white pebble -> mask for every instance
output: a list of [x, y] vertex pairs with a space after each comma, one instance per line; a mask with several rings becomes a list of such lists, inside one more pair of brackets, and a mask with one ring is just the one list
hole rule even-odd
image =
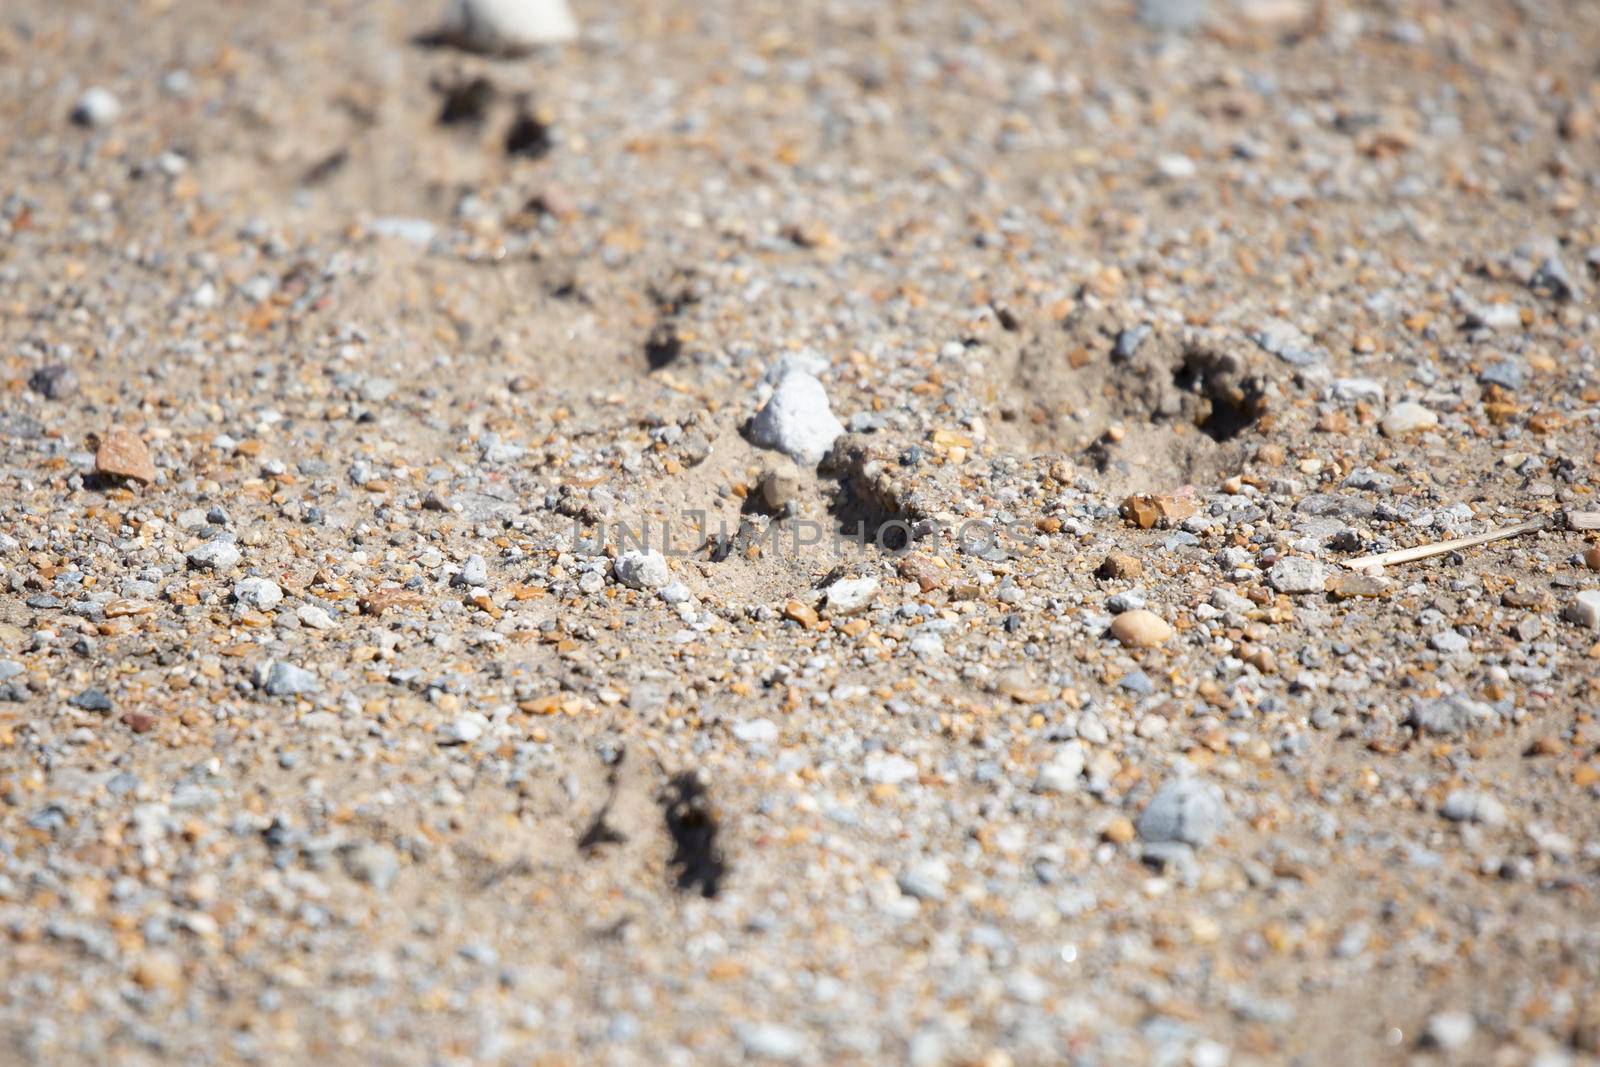
[[449, 42], [466, 49], [493, 54], [515, 54], [529, 51], [541, 45], [564, 43], [573, 40], [578, 35], [578, 25], [566, 0], [452, 0], [447, 10], [442, 34]]
[[259, 577], [247, 577], [241, 579], [234, 585], [233, 594], [235, 601], [241, 605], [259, 610], [268, 610], [283, 600], [283, 592], [275, 582]]
[[1589, 629], [1600, 629], [1600, 590], [1586, 590], [1579, 593], [1569, 602], [1564, 611], [1564, 616], [1567, 620]]
[[439, 733], [438, 740], [441, 745], [458, 745], [471, 744], [482, 736], [488, 725], [488, 719], [480, 713], [470, 712], [461, 716], [443, 728]]
[[642, 590], [663, 588], [671, 582], [671, 575], [666, 561], [660, 552], [654, 551], [629, 550], [618, 557], [613, 566], [618, 581], [632, 588]]
[[1439, 424], [1439, 416], [1430, 409], [1421, 404], [1413, 402], [1403, 402], [1393, 406], [1380, 423], [1384, 436], [1397, 437], [1410, 433], [1433, 428]]
[[99, 128], [110, 124], [120, 115], [121, 109], [120, 101], [109, 91], [101, 87], [93, 87], [84, 92], [75, 103], [71, 113], [72, 121], [79, 125], [91, 128]]
[[1041, 767], [1033, 784], [1033, 791], [1042, 794], [1060, 794], [1074, 791], [1078, 788], [1085, 765], [1085, 752], [1078, 741], [1069, 741], [1061, 744], [1050, 760]]
[[855, 579], [840, 579], [825, 588], [826, 608], [829, 615], [848, 616], [864, 610], [869, 606], [879, 589], [879, 581], [874, 578], [868, 577]]

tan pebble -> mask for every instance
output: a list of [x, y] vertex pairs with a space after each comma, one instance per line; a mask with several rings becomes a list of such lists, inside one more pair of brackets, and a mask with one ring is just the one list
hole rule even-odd
[[1132, 821], [1126, 816], [1119, 815], [1112, 818], [1101, 830], [1101, 835], [1104, 840], [1114, 844], [1121, 845], [1130, 843], [1135, 838], [1135, 827]]
[[1139, 609], [1122, 613], [1113, 620], [1110, 627], [1111, 635], [1125, 645], [1136, 647], [1154, 647], [1164, 643], [1173, 635], [1172, 627], [1163, 619], [1149, 610]]
[[784, 605], [783, 613], [786, 618], [796, 622], [807, 628], [812, 628], [818, 624], [818, 614], [813, 608], [799, 601], [791, 600]]
[[162, 952], [152, 952], [140, 959], [135, 965], [133, 971], [133, 978], [141, 986], [147, 989], [176, 989], [182, 984], [183, 976], [180, 962], [173, 954]]
[[153, 482], [158, 474], [146, 445], [138, 435], [123, 427], [114, 427], [102, 438], [95, 457], [95, 469], [98, 474], [146, 483]]
[[1136, 494], [1125, 499], [1120, 506], [1120, 512], [1124, 519], [1133, 525], [1143, 529], [1153, 528], [1160, 519], [1160, 512], [1154, 500], [1148, 494]]
[[1111, 553], [1105, 557], [1097, 571], [1098, 576], [1105, 579], [1137, 578], [1143, 573], [1142, 563], [1134, 556], [1124, 553]]
[[798, 465], [792, 461], [785, 459], [774, 463], [763, 472], [760, 484], [762, 498], [770, 509], [781, 510], [798, 498], [801, 486], [801, 473]]
[[1600, 547], [1593, 547], [1584, 552], [1583, 559], [1585, 565], [1588, 569], [1600, 571]]

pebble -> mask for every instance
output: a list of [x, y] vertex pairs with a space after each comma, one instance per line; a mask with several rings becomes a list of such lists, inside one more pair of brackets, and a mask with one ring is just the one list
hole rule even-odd
[[654, 550], [644, 551], [633, 549], [622, 553], [614, 562], [613, 567], [617, 580], [628, 587], [640, 590], [656, 590], [667, 586], [672, 580], [667, 561], [661, 553]]
[[80, 709], [104, 713], [113, 710], [113, 701], [100, 689], [91, 687], [80, 692], [68, 701], [71, 705]]
[[97, 474], [145, 483], [154, 482], [157, 476], [157, 469], [143, 440], [132, 431], [121, 427], [114, 427], [103, 436], [95, 454], [95, 469]]
[[55, 364], [37, 370], [30, 376], [28, 384], [31, 390], [47, 399], [56, 400], [68, 398], [78, 391], [78, 377], [71, 367], [63, 364]]
[[1114, 618], [1110, 626], [1110, 634], [1124, 645], [1145, 648], [1158, 646], [1169, 640], [1173, 634], [1173, 628], [1158, 615], [1144, 608], [1123, 612]]
[[760, 490], [764, 503], [773, 511], [782, 511], [798, 499], [802, 487], [801, 471], [798, 465], [786, 457], [775, 460], [765, 468], [760, 481]]
[[801, 1059], [807, 1053], [807, 1044], [799, 1032], [789, 1027], [772, 1023], [742, 1024], [736, 1029], [738, 1038], [747, 1056], [781, 1062], [789, 1062]]
[[1267, 582], [1276, 591], [1287, 594], [1304, 594], [1319, 593], [1324, 590], [1326, 579], [1323, 565], [1317, 561], [1302, 557], [1286, 557], [1272, 566], [1267, 574]]
[[1096, 572], [1098, 576], [1104, 579], [1130, 579], [1140, 577], [1143, 572], [1142, 564], [1138, 558], [1126, 553], [1111, 553], [1105, 557]]
[[186, 560], [193, 568], [220, 573], [229, 571], [241, 561], [241, 553], [231, 542], [220, 540], [211, 540], [187, 553]]
[[1460, 1011], [1444, 1011], [1432, 1015], [1427, 1022], [1424, 1034], [1424, 1044], [1446, 1051], [1456, 1051], [1470, 1043], [1475, 1033], [1475, 1021], [1470, 1014]]
[[482, 554], [473, 554], [468, 556], [456, 578], [454, 584], [470, 588], [486, 586], [489, 581], [487, 563]]
[[567, 0], [450, 0], [440, 33], [442, 38], [460, 48], [492, 55], [515, 55], [525, 53], [540, 46], [565, 43], [577, 38], [578, 26]]
[[284, 595], [281, 588], [273, 581], [263, 578], [253, 576], [240, 579], [234, 586], [232, 591], [235, 601], [244, 606], [264, 611], [274, 607], [283, 600]]
[[1497, 721], [1499, 717], [1493, 707], [1460, 693], [1420, 700], [1415, 704], [1410, 716], [1411, 723], [1423, 732], [1444, 736], [1461, 736]]
[[839, 579], [824, 589], [827, 613], [831, 616], [849, 616], [867, 610], [878, 592], [880, 583], [877, 578], [866, 577], [853, 579]]
[[399, 858], [393, 849], [386, 845], [372, 842], [367, 842], [345, 850], [342, 854], [342, 862], [347, 874], [357, 881], [370, 885], [374, 889], [382, 893], [391, 887], [399, 872]]
[[779, 379], [768, 402], [752, 419], [748, 431], [752, 444], [782, 452], [799, 464], [814, 468], [824, 458], [836, 439], [844, 433], [844, 427], [833, 414], [822, 382], [803, 370], [790, 369]]
[[307, 670], [283, 661], [268, 661], [264, 666], [264, 670], [258, 669], [259, 684], [263, 690], [272, 696], [289, 696], [313, 694], [320, 691], [320, 683], [315, 674]]
[[1588, 629], [1600, 629], [1600, 590], [1585, 590], [1576, 594], [1563, 611], [1564, 618], [1571, 622]]
[[730, 728], [735, 738], [747, 744], [769, 744], [777, 740], [779, 733], [778, 726], [769, 719], [759, 718], [736, 723]]
[[99, 128], [109, 125], [117, 119], [121, 112], [121, 104], [115, 95], [103, 87], [92, 87], [84, 92], [75, 103], [71, 112], [71, 118], [74, 123], [89, 128]]
[[1183, 777], [1170, 780], [1159, 789], [1139, 818], [1136, 829], [1144, 842], [1161, 843], [1181, 843], [1198, 847], [1208, 844], [1220, 831], [1226, 821], [1227, 815], [1220, 789], [1216, 785], [1194, 778]]
[[918, 773], [916, 764], [902, 756], [895, 754], [875, 753], [868, 756], [864, 762], [862, 776], [864, 780], [872, 784], [895, 785], [915, 779]]
[[441, 729], [438, 735], [438, 743], [442, 745], [467, 745], [479, 740], [487, 729], [489, 724], [487, 717], [477, 712], [468, 712], [458, 717]]
[[1413, 402], [1402, 402], [1393, 406], [1382, 419], [1381, 428], [1384, 435], [1390, 437], [1398, 437], [1415, 432], [1435, 428], [1439, 422], [1438, 414], [1421, 404]]
[[1061, 794], [1075, 791], [1079, 787], [1086, 762], [1083, 746], [1078, 741], [1072, 740], [1059, 745], [1049, 761], [1040, 768], [1032, 787], [1034, 792], [1044, 794]]
[[898, 886], [903, 894], [923, 901], [936, 902], [945, 899], [951, 875], [949, 867], [942, 859], [928, 858], [915, 863], [902, 872], [897, 881]]
[[332, 629], [337, 625], [336, 621], [330, 613], [319, 606], [312, 604], [306, 604], [300, 606], [296, 611], [296, 618], [304, 625], [315, 630], [325, 630]]
[[1208, 0], [1139, 0], [1138, 11], [1139, 20], [1151, 27], [1163, 30], [1186, 30], [1194, 28], [1203, 23], [1208, 13]]
[[1488, 794], [1471, 790], [1455, 790], [1447, 795], [1439, 811], [1445, 819], [1455, 822], [1470, 822], [1493, 826], [1502, 826], [1506, 818], [1505, 808], [1498, 800]]

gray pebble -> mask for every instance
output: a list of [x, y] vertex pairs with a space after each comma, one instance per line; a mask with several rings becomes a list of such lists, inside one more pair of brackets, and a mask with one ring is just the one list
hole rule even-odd
[[1220, 789], [1216, 785], [1194, 778], [1176, 778], [1163, 785], [1140, 816], [1137, 827], [1140, 838], [1147, 842], [1178, 842], [1202, 847], [1214, 838], [1226, 821], [1227, 815]]

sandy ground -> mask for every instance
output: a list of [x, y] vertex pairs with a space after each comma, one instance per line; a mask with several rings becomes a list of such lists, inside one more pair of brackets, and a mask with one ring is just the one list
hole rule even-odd
[[[1220, 0], [1188, 2], [583, 2], [578, 43], [512, 60], [419, 45], [437, 12], [417, 3], [6, 2], [0, 26], [0, 1061], [33, 1063], [1046, 1064], [1593, 1064], [1600, 1055], [1600, 626], [1600, 551], [1570, 517], [1594, 510], [1600, 410], [1600, 14], [1589, 0]], [[771, 508], [761, 487], [775, 460], [744, 429], [786, 367], [814, 372], [849, 432]], [[1531, 520], [1539, 531], [1367, 575], [1343, 561]], [[665, 581], [631, 578], [616, 525], [672, 532]], [[911, 532], [908, 546], [835, 540], [857, 523]], [[69, 118], [91, 86], [120, 105], [96, 125]]]

